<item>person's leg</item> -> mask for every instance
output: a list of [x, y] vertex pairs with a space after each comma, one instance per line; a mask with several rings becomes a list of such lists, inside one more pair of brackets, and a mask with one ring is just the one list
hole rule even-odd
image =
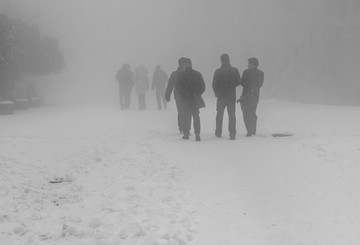
[[191, 112], [193, 119], [194, 132], [197, 138], [199, 137], [201, 128], [200, 117], [200, 112], [199, 108], [192, 108], [192, 114]]
[[158, 108], [160, 111], [162, 108], [161, 99], [161, 95], [159, 90], [157, 88], [156, 91], [156, 97]]
[[184, 132], [183, 119], [184, 118], [183, 111], [184, 110], [183, 108], [182, 101], [180, 99], [176, 99], [178, 100], [175, 100], [178, 113], [177, 117], [179, 130], [180, 132]]
[[119, 96], [120, 104], [122, 111], [124, 108], [124, 104], [125, 100], [124, 102], [125, 98], [124, 93], [119, 87]]
[[255, 135], [257, 130], [257, 120], [258, 118], [256, 112], [258, 104], [256, 103], [254, 106], [253, 122], [253, 129], [252, 134]]
[[140, 94], [138, 94], [138, 109], [141, 110], [142, 106], [142, 99]]
[[183, 102], [182, 115], [182, 120], [184, 136], [185, 139], [188, 139], [190, 134], [191, 126], [191, 119], [192, 115], [191, 108], [189, 108], [189, 106], [184, 103]]
[[229, 119], [229, 123], [228, 128], [231, 140], [232, 139], [234, 139], [236, 134], [236, 97], [229, 99], [228, 103], [227, 104], [227, 110]]
[[164, 108], [166, 109], [167, 107], [167, 103], [165, 99], [165, 92], [166, 91], [162, 90], [160, 92], [161, 99], [163, 103]]
[[130, 107], [131, 91], [125, 91], [124, 93], [124, 97], [125, 103], [124, 102], [125, 106], [125, 109], [129, 109]]
[[245, 108], [242, 110], [243, 114], [243, 118], [244, 122], [247, 132], [247, 136], [251, 136], [252, 135], [251, 120], [251, 111], [247, 108]]
[[222, 133], [223, 122], [223, 118], [224, 112], [226, 105], [224, 102], [224, 99], [219, 99], [218, 97], [217, 102], [217, 108], [216, 123], [216, 127], [215, 134], [217, 137], [221, 137]]
[[146, 102], [146, 95], [144, 92], [142, 101], [143, 103], [143, 109], [145, 110], [147, 105]]

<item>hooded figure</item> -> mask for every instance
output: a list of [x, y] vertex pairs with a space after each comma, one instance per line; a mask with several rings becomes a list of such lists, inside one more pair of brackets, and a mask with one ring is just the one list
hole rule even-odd
[[130, 105], [132, 88], [133, 88], [134, 84], [134, 74], [130, 69], [130, 65], [128, 64], [124, 64], [122, 68], [117, 72], [116, 77], [117, 80], [119, 84], [119, 94], [121, 109], [129, 109]]
[[155, 71], [153, 76], [152, 85], [152, 90], [154, 90], [155, 89], [158, 108], [160, 111], [162, 108], [163, 105], [165, 109], [166, 107], [167, 109], [167, 103], [165, 99], [165, 96], [166, 84], [168, 80], [168, 78], [167, 74], [163, 71], [159, 65], [157, 67], [156, 65]]
[[139, 110], [145, 110], [146, 108], [146, 104], [145, 95], [146, 93], [149, 89], [148, 72], [146, 68], [145, 67], [141, 65], [142, 66], [138, 66], [135, 70], [135, 90], [138, 96], [139, 106]]
[[201, 96], [205, 90], [205, 84], [201, 73], [197, 71], [192, 69], [192, 64], [190, 59], [186, 59], [186, 60], [183, 64], [183, 70], [180, 74], [176, 86], [183, 108], [183, 124], [184, 134], [183, 139], [189, 139], [190, 132], [191, 126], [191, 120], [193, 117], [194, 132], [196, 137], [196, 141], [200, 141], [200, 128], [201, 130], [200, 121], [200, 113], [199, 109], [205, 107], [205, 103]]

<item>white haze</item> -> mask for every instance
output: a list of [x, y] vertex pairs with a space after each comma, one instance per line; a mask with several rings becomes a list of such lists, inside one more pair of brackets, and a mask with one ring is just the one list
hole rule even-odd
[[182, 56], [190, 57], [193, 61], [194, 67], [204, 74], [209, 91], [213, 72], [219, 65], [219, 55], [225, 52], [230, 54], [232, 64], [241, 70], [246, 69], [246, 59], [254, 55], [260, 59], [261, 67], [267, 75], [268, 83], [272, 79], [274, 59], [274, 54], [290, 52], [285, 48], [281, 49], [283, 43], [300, 42], [313, 30], [326, 23], [326, 10], [320, 4], [324, 1], [254, 0], [194, 0], [177, 1], [173, 0], [34, 0], [14, 0], [8, 1], [2, 0], [6, 10], [12, 15], [39, 24], [43, 31], [59, 39], [67, 64], [66, 70], [54, 77], [58, 84], [54, 88], [62, 94], [70, 94], [74, 97], [92, 98], [100, 101], [110, 97], [116, 98], [116, 84], [114, 75], [124, 62], [132, 64], [132, 67], [142, 64], [147, 67], [151, 75], [156, 64], [160, 64], [169, 73], [176, 68], [178, 58]]

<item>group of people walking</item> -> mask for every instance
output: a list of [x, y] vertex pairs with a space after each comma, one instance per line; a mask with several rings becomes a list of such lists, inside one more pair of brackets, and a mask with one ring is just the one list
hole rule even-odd
[[[220, 55], [221, 67], [216, 70], [214, 74], [212, 85], [213, 90], [217, 99], [216, 108], [217, 109], [215, 136], [219, 138], [222, 137], [223, 121], [224, 113], [226, 108], [229, 119], [229, 123], [228, 127], [230, 139], [235, 141], [236, 137], [236, 102], [240, 103], [244, 122], [247, 132], [247, 138], [256, 134], [257, 117], [256, 112], [259, 101], [260, 89], [263, 85], [264, 79], [264, 73], [258, 68], [259, 62], [257, 58], [252, 58], [248, 59], [248, 67], [241, 76], [237, 68], [232, 67], [228, 53]], [[193, 121], [194, 132], [196, 141], [201, 141], [200, 133], [201, 129], [200, 116], [200, 109], [206, 106], [202, 96], [206, 87], [202, 74], [192, 68], [192, 61], [188, 58], [183, 57], [178, 60], [178, 69], [172, 73], [169, 79], [164, 71], [158, 66], [156, 67], [153, 78], [152, 87], [156, 92], [158, 107], [160, 110], [163, 104], [166, 109], [166, 103], [170, 102], [171, 94], [174, 93], [174, 97], [178, 113], [177, 117], [179, 130], [185, 140], [190, 139], [191, 121]], [[139, 67], [135, 69], [135, 76], [131, 71], [129, 65], [124, 65], [122, 69], [117, 73], [117, 79], [120, 84], [120, 100], [121, 108], [125, 109], [129, 108], [130, 95], [132, 87], [135, 85], [139, 98], [139, 109], [145, 109], [145, 91], [149, 89], [147, 78], [147, 70], [143, 67]], [[241, 96], [237, 99], [236, 92], [236, 88], [241, 85], [243, 88]]]
[[[124, 64], [122, 68], [118, 71], [116, 75], [116, 79], [119, 83], [119, 94], [121, 109], [125, 110], [130, 108], [131, 96], [133, 88], [135, 87], [135, 91], [138, 97], [138, 110], [146, 110], [146, 94], [150, 87], [148, 76], [148, 71], [145, 67], [141, 65], [135, 68], [135, 73], [131, 71], [131, 66], [128, 64]], [[166, 84], [168, 80], [167, 74], [162, 70], [160, 66], [156, 66], [155, 71], [153, 77], [151, 89], [155, 91], [158, 107], [159, 110], [167, 107], [165, 99], [165, 92]]]

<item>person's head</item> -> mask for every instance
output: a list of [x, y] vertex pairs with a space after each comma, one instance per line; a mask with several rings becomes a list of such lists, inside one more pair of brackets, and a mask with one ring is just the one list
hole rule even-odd
[[140, 65], [136, 68], [136, 72], [139, 74], [141, 74], [146, 75], [148, 72], [146, 68], [142, 65]]
[[228, 54], [222, 54], [220, 57], [221, 64], [224, 65], [229, 65], [230, 63], [230, 59]]
[[259, 66], [259, 62], [257, 58], [253, 57], [251, 58], [249, 58], [248, 61], [248, 66], [249, 70], [251, 68], [257, 68]]
[[128, 64], [124, 63], [122, 67], [124, 70], [130, 70], [131, 67], [130, 64]]
[[178, 63], [179, 67], [182, 67], [184, 62], [185, 62], [186, 58], [185, 57], [181, 57], [180, 59], [179, 57]]
[[191, 68], [192, 67], [192, 63], [191, 59], [187, 58], [186, 57], [183, 63], [183, 68], [184, 70], [188, 68]]

